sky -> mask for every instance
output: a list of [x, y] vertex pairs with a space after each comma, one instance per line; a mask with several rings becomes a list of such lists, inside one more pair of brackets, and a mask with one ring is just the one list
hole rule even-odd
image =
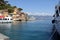
[[28, 13], [30, 15], [53, 15], [55, 12], [55, 6], [58, 2], [60, 0], [6, 0], [13, 6], [17, 6], [18, 8], [22, 8], [23, 10], [21, 11]]

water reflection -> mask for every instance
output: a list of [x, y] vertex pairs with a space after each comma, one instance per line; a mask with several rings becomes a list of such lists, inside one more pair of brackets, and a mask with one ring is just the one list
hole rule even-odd
[[16, 25], [20, 23], [20, 21], [13, 21], [13, 25]]
[[0, 23], [0, 33], [2, 33], [5, 34], [3, 33], [8, 34], [9, 33], [12, 25], [12, 23]]
[[[11, 24], [10, 28], [5, 28], [5, 25], [3, 27], [3, 24], [1, 28], [0, 26], [0, 32], [4, 34], [5, 34], [10, 37], [11, 40], [48, 40], [50, 38], [52, 29], [52, 25], [50, 21], [51, 20], [45, 20], [41, 21], [36, 21], [32, 22], [34, 21], [29, 22], [31, 21], [25, 22], [17, 22], [11, 23]], [[9, 25], [7, 24], [6, 24], [7, 27]]]
[[0, 29], [4, 28], [3, 27], [8, 29], [11, 28], [12, 24], [13, 23], [0, 23]]

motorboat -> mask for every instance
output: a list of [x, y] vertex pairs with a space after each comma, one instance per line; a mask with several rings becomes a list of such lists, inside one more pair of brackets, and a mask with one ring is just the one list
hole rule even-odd
[[1, 23], [6, 22], [12, 22], [12, 20], [13, 22], [12, 17], [8, 16], [9, 17], [0, 16], [0, 22], [3, 22]]

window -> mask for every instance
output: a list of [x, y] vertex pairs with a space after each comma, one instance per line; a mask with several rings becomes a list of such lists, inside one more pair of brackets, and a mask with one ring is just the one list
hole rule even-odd
[[12, 19], [11, 18], [11, 20], [12, 20]]
[[1, 17], [0, 20], [2, 20]]
[[59, 13], [60, 11], [60, 5], [59, 7]]
[[59, 15], [58, 10], [56, 10], [56, 15], [58, 18]]
[[55, 9], [57, 9], [57, 6], [55, 6]]
[[3, 20], [8, 20], [5, 18], [3, 18]]
[[58, 13], [58, 10], [56, 10], [56, 13]]
[[8, 18], [8, 20], [9, 20], [9, 19]]

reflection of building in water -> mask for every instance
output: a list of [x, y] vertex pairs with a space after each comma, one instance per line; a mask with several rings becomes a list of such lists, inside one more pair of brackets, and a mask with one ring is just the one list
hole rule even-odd
[[16, 25], [20, 23], [20, 21], [13, 21], [13, 25]]
[[0, 33], [7, 35], [9, 35], [11, 31], [10, 29], [12, 28], [12, 24], [10, 23], [0, 23]]
[[0, 27], [11, 28], [12, 24], [13, 23], [0, 23]]

